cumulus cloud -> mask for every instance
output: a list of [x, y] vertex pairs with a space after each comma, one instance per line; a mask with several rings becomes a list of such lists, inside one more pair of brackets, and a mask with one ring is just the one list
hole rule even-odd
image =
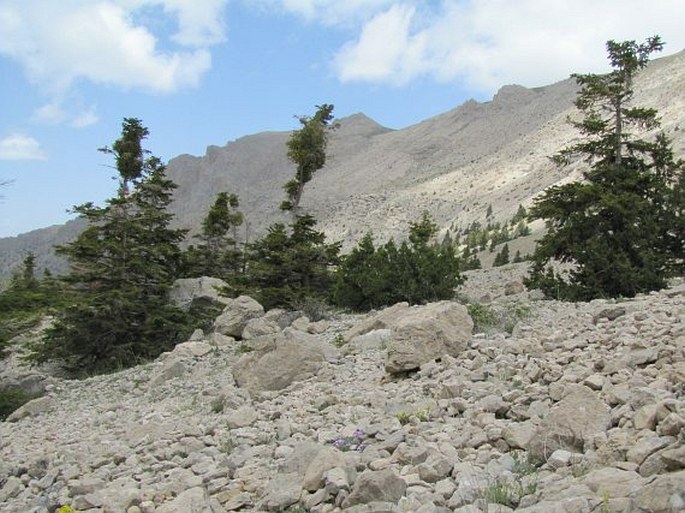
[[41, 160], [46, 158], [37, 140], [31, 137], [20, 134], [12, 134], [0, 140], [0, 160]]
[[[595, 72], [607, 69], [604, 44], [609, 39], [623, 40], [628, 39], [640, 40], [658, 33], [668, 44], [666, 49], [672, 52], [685, 48], [685, 3], [680, 0], [663, 0], [651, 3], [646, 9], [643, 0], [576, 0], [569, 2], [562, 0], [444, 0], [438, 4], [407, 0], [379, 10], [362, 24], [359, 34], [341, 48], [334, 59], [334, 69], [342, 82], [358, 81], [399, 85], [427, 76], [440, 82], [458, 82], [484, 92], [493, 92], [498, 86], [509, 83], [537, 86], [565, 78], [572, 72]], [[322, 3], [315, 0], [290, 0], [301, 5], [303, 12]]]
[[[33, 83], [38, 85], [49, 94], [61, 95], [80, 80], [128, 89], [138, 89], [158, 93], [168, 93], [197, 85], [201, 77], [211, 66], [210, 46], [224, 39], [222, 15], [227, 0], [104, 0], [96, 2], [89, 0], [72, 0], [65, 2], [47, 2], [39, 0], [0, 0], [0, 53], [20, 63]], [[136, 14], [143, 9], [156, 9], [155, 14], [168, 17], [157, 22], [176, 22], [177, 30], [164, 40], [165, 34], [155, 34], [151, 28], [136, 22]]]

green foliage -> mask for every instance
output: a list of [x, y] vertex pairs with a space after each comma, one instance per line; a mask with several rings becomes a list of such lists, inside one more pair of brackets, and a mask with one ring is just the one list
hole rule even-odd
[[13, 388], [0, 387], [0, 421], [4, 421], [11, 413], [27, 402], [37, 397], [22, 390]]
[[473, 333], [481, 333], [502, 332], [511, 334], [516, 324], [521, 320], [528, 318], [531, 313], [529, 306], [516, 303], [508, 303], [501, 305], [491, 305], [479, 303], [467, 304], [467, 310], [474, 324]]
[[453, 245], [429, 244], [438, 229], [425, 212], [421, 220], [410, 224], [409, 243], [404, 242], [398, 247], [392, 239], [378, 248], [374, 246], [372, 234], [366, 234], [355, 249], [344, 258], [337, 272], [336, 282], [332, 295], [333, 304], [359, 311], [364, 311], [404, 301], [414, 304], [452, 298], [454, 294], [454, 289], [464, 281], [461, 272], [461, 259], [456, 255]]
[[297, 166], [295, 177], [284, 185], [287, 198], [281, 205], [281, 210], [292, 211], [295, 218], [300, 214], [299, 206], [305, 186], [312, 178], [314, 173], [325, 165], [329, 123], [333, 118], [334, 105], [324, 104], [318, 107], [313, 117], [303, 116], [299, 117], [301, 129], [293, 132], [287, 144], [288, 151], [286, 156]]
[[[652, 109], [628, 106], [633, 96], [632, 82], [636, 73], [647, 65], [650, 54], [663, 48], [660, 38], [656, 36], [639, 45], [632, 41], [617, 43], [609, 40], [607, 48], [613, 71], [603, 75], [574, 75], [581, 88], [575, 103], [585, 117], [574, 124], [584, 137], [583, 141], [558, 153], [552, 159], [561, 165], [571, 162], [578, 154], [590, 165], [584, 174], [585, 181], [551, 187], [536, 199], [529, 217], [547, 220], [548, 232], [539, 242], [534, 255], [534, 265], [525, 285], [542, 289], [548, 295], [562, 299], [585, 300], [601, 297], [631, 297], [638, 293], [659, 289], [665, 286], [668, 278], [682, 273], [685, 265], [683, 176], [685, 162], [675, 159], [669, 140], [661, 133], [651, 142], [637, 137], [637, 131], [658, 127], [657, 112]], [[556, 272], [550, 264], [554, 261], [572, 264], [567, 276]]]
[[323, 232], [315, 231], [316, 221], [311, 215], [297, 216], [288, 230], [284, 224], [277, 223], [270, 226], [265, 236], [251, 245], [248, 257], [248, 265], [244, 283], [245, 291], [254, 296], [266, 309], [280, 307], [293, 309], [316, 300], [325, 299], [334, 280], [332, 269], [339, 261], [340, 243], [327, 244]]
[[493, 263], [493, 267], [503, 266], [510, 262], [509, 253], [509, 246], [505, 243], [500, 252], [496, 255]]
[[237, 195], [220, 192], [202, 223], [202, 231], [197, 237], [201, 242], [196, 246], [190, 246], [183, 256], [183, 267], [181, 274], [188, 277], [208, 276], [221, 278], [227, 280], [242, 271], [244, 256], [242, 251], [238, 248], [237, 235], [237, 228], [243, 223], [244, 219], [242, 212], [238, 211], [239, 199]]
[[[44, 339], [32, 347], [31, 359], [36, 362], [58, 360], [71, 372], [78, 375], [108, 371], [131, 365], [156, 356], [170, 349], [190, 331], [189, 316], [170, 304], [167, 297], [168, 290], [177, 273], [180, 260], [179, 243], [186, 232], [169, 228], [172, 216], [167, 210], [175, 184], [166, 178], [164, 165], [155, 157], [145, 158], [146, 151], [133, 141], [134, 136], [143, 138], [147, 133], [138, 120], [126, 118], [123, 124], [122, 136], [108, 152], [115, 154], [122, 184], [117, 197], [108, 200], [103, 208], [89, 203], [75, 207], [74, 211], [88, 222], [88, 226], [75, 241], [57, 248], [58, 253], [67, 257], [71, 264], [71, 272], [62, 279], [73, 295], [73, 302], [57, 315], [56, 323], [48, 330]], [[138, 155], [128, 154], [138, 150]]]
[[65, 306], [70, 300], [70, 294], [57, 282], [49, 278], [40, 280], [35, 277], [35, 257], [30, 253], [24, 260], [22, 269], [14, 274], [7, 289], [0, 293], [0, 357], [4, 356], [4, 350], [11, 339], [25, 332], [38, 325], [41, 317]]

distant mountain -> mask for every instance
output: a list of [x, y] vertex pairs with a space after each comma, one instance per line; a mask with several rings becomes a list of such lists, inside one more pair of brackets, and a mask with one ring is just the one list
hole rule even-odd
[[[578, 137], [566, 118], [577, 115], [572, 103], [577, 89], [573, 79], [530, 90], [513, 84], [502, 87], [491, 101], [481, 103], [471, 100], [448, 112], [400, 130], [387, 129], [360, 113], [339, 120], [330, 140], [328, 163], [305, 188], [302, 207], [314, 215], [331, 240], [341, 240], [347, 249], [369, 230], [380, 239], [405, 234], [408, 221], [417, 219], [423, 210], [428, 210], [444, 232], [465, 226], [475, 219], [483, 219], [488, 205], [492, 205], [495, 219], [509, 219], [521, 203], [528, 207], [535, 196], [548, 186], [579, 177], [582, 162], [559, 170], [547, 158]], [[289, 132], [266, 132], [235, 139], [222, 147], [208, 146], [205, 157], [179, 156], [168, 162], [168, 175], [179, 185], [172, 208], [176, 215], [176, 225], [190, 228], [197, 227], [219, 191], [238, 193], [247, 221], [246, 237], [254, 241], [270, 223], [289, 219], [277, 208], [284, 196], [282, 186], [293, 174], [294, 168], [285, 155]], [[677, 154], [685, 156], [685, 51], [654, 61], [636, 78], [636, 103], [658, 109], [664, 130], [673, 140]], [[27, 250], [38, 254], [38, 266], [60, 267], [51, 252], [51, 245], [72, 239], [81, 228], [79, 221], [39, 230], [16, 237], [0, 239], [0, 277], [19, 265]]]

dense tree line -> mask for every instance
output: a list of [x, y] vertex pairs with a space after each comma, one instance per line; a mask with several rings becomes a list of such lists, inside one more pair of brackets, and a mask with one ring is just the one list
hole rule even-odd
[[[168, 291], [175, 278], [212, 275], [229, 283], [228, 294], [249, 293], [265, 306], [295, 309], [313, 301], [361, 311], [406, 301], [412, 304], [452, 298], [465, 269], [481, 267], [475, 252], [504, 243], [494, 262], [496, 266], [510, 262], [508, 239], [529, 233], [527, 219], [545, 219], [549, 230], [537, 246], [528, 285], [554, 296], [573, 300], [612, 296], [628, 296], [663, 287], [669, 277], [684, 272], [684, 162], [675, 158], [668, 139], [661, 133], [651, 140], [637, 138], [638, 131], [659, 127], [655, 110], [630, 106], [633, 76], [647, 64], [649, 55], [663, 46], [658, 36], [642, 44], [609, 42], [607, 46], [614, 72], [604, 75], [575, 75], [581, 87], [576, 104], [586, 117], [575, 123], [585, 139], [553, 157], [561, 165], [581, 156], [590, 164], [583, 181], [552, 187], [543, 193], [528, 212], [522, 205], [508, 224], [493, 223], [489, 206], [485, 226], [475, 222], [453, 241], [449, 232], [437, 243], [437, 227], [427, 212], [408, 226], [407, 239], [376, 244], [369, 232], [348, 255], [340, 255], [340, 243], [329, 242], [301, 205], [306, 184], [325, 166], [327, 144], [333, 118], [333, 105], [323, 104], [312, 117], [299, 117], [300, 126], [287, 141], [287, 154], [295, 168], [294, 177], [284, 185], [286, 197], [280, 208], [291, 216], [289, 222], [274, 222], [260, 239], [249, 243], [238, 236], [244, 220], [238, 195], [220, 191], [207, 213], [199, 233], [185, 251], [180, 246], [188, 232], [171, 228], [172, 215], [168, 211], [175, 185], [166, 175], [164, 165], [142, 147], [149, 131], [138, 118], [124, 118], [120, 139], [100, 150], [114, 158], [120, 181], [117, 194], [101, 207], [88, 203], [73, 208], [89, 225], [74, 241], [56, 249], [70, 261], [71, 271], [58, 279], [35, 277], [35, 261], [30, 254], [6, 291], [0, 293], [0, 312], [11, 308], [18, 318], [51, 312], [56, 318], [43, 339], [31, 347], [33, 362], [57, 360], [76, 374], [109, 371], [152, 358], [174, 346], [205, 320], [198, 314], [181, 311], [169, 302]], [[558, 273], [552, 263], [571, 263], [570, 274]], [[0, 349], [13, 333], [0, 332]], [[522, 260], [518, 251], [513, 261]]]

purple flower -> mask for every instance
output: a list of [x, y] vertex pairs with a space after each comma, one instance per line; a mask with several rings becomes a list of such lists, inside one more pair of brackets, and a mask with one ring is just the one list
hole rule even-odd
[[362, 439], [364, 435], [364, 431], [360, 428], [357, 428], [354, 432], [353, 436], [358, 439]]

